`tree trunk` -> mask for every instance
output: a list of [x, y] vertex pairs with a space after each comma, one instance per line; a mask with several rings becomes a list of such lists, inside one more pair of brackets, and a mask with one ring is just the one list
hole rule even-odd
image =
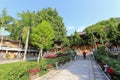
[[96, 41], [95, 41], [93, 32], [92, 31], [93, 42], [94, 42], [95, 50], [97, 50], [97, 48]]
[[100, 37], [102, 45], [104, 45], [103, 39], [101, 34]]
[[26, 59], [27, 50], [28, 46], [29, 38], [29, 34], [30, 30], [28, 29], [27, 37], [25, 46], [24, 55], [23, 61], [27, 60]]
[[42, 56], [42, 49], [40, 49], [37, 61], [38, 63], [39, 61]]
[[2, 47], [4, 35], [4, 28], [2, 32], [2, 24], [1, 26], [1, 37], [0, 48], [1, 51]]
[[20, 54], [21, 46], [21, 40], [19, 40], [19, 44], [18, 51], [17, 58], [20, 58]]

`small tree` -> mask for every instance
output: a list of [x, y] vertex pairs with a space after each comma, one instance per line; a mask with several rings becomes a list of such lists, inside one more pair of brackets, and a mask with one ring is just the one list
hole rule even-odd
[[108, 56], [107, 52], [108, 54], [108, 51], [107, 51], [105, 46], [99, 46], [98, 48], [98, 52], [100, 55], [104, 55]]
[[32, 45], [33, 45], [37, 46], [40, 50], [39, 53], [37, 62], [38, 61], [39, 63], [39, 60], [42, 55], [42, 51], [43, 49], [51, 46], [52, 43], [53, 45], [54, 31], [48, 22], [44, 21], [41, 22], [43, 23], [40, 23], [37, 27], [33, 28], [31, 36], [31, 41]]
[[77, 46], [78, 47], [82, 45], [83, 41], [82, 39], [78, 33], [78, 32], [75, 31], [74, 33], [73, 40], [73, 46]]
[[66, 37], [63, 38], [62, 46], [66, 47], [64, 46], [70, 46], [70, 42], [68, 38]]
[[108, 35], [107, 36], [110, 42], [111, 44], [112, 42], [112, 46], [116, 46], [117, 49], [117, 36], [119, 36], [118, 32], [116, 28], [116, 27], [111, 24], [110, 25], [108, 28], [109, 28]]

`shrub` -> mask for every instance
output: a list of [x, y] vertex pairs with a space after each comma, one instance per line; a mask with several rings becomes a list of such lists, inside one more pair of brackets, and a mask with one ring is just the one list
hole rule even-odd
[[[120, 76], [120, 64], [119, 60], [116, 60], [104, 55], [99, 55], [98, 57], [106, 64], [112, 69], [113, 69], [114, 73], [114, 75], [111, 75], [114, 77], [111, 77], [115, 79], [113, 80], [119, 80], [120, 78], [119, 74]], [[109, 71], [110, 73], [110, 70]]]
[[55, 66], [55, 62], [58, 62], [60, 60], [64, 61], [65, 60], [68, 58], [69, 60], [70, 56], [61, 56], [63, 57], [51, 58], [41, 59], [40, 62], [33, 62], [35, 61], [29, 62], [30, 61], [23, 62], [19, 62], [4, 64], [0, 64], [0, 80], [28, 80], [28, 75], [29, 77], [28, 71], [32, 69], [38, 68], [42, 69], [40, 71], [40, 75], [42, 75], [46, 73], [48, 71], [46, 71], [48, 63], [49, 64], [53, 65], [54, 68]]
[[28, 78], [28, 70], [35, 68], [39, 68], [39, 66], [37, 62], [17, 62], [15, 63], [1, 64], [0, 65], [0, 80], [4, 80], [2, 79], [7, 80], [16, 80], [14, 79], [19, 80], [27, 80]]
[[47, 60], [45, 59], [41, 59], [39, 63], [40, 63], [40, 66], [41, 70], [46, 70], [47, 68]]
[[105, 46], [99, 46], [98, 49], [98, 53], [101, 55], [107, 55], [108, 51], [107, 51]]

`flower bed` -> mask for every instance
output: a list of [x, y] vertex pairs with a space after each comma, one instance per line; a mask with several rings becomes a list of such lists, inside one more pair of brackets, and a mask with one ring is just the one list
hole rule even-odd
[[29, 80], [33, 80], [39, 77], [40, 75], [39, 76], [40, 68], [34, 68], [36, 69], [32, 69], [28, 71], [29, 75]]
[[[110, 67], [108, 68], [107, 69], [107, 73], [110, 77], [111, 79], [115, 80], [119, 80], [120, 78], [120, 61], [113, 59], [104, 55], [99, 55], [97, 58], [101, 59], [102, 63], [100, 64], [99, 62], [99, 64], [101, 67], [105, 64], [106, 64]], [[104, 64], [102, 64], [103, 62]]]
[[49, 71], [53, 70], [53, 64], [48, 64], [47, 67], [48, 72]]
[[56, 58], [57, 56], [57, 54], [48, 54], [44, 55], [44, 58]]
[[107, 69], [107, 73], [110, 75], [114, 74], [114, 72], [112, 68], [108, 67]]
[[40, 72], [40, 68], [34, 68], [36, 69], [32, 69], [28, 71], [29, 75], [33, 75], [39, 73]]
[[[29, 73], [32, 73], [30, 75], [31, 75], [35, 72], [33, 71], [37, 71], [37, 70], [38, 69], [35, 68], [40, 68], [40, 72], [37, 73], [41, 75], [42, 75], [48, 72], [48, 71], [45, 69], [50, 68], [53, 66], [54, 69], [55, 67], [55, 62], [58, 62], [60, 60], [65, 61], [63, 60], [68, 59], [71, 57], [68, 55], [60, 57], [55, 57], [54, 55], [54, 58], [49, 58], [48, 57], [44, 59], [40, 60], [39, 64], [38, 62], [31, 61], [33, 62], [27, 62], [29, 61], [23, 62], [19, 62], [4, 64], [0, 64], [0, 80], [4, 80], [2, 79], [7, 80], [15, 80], [13, 79], [20, 80], [28, 80], [29, 79]], [[28, 70], [33, 70], [31, 69], [37, 69], [32, 71], [30, 71]], [[53, 57], [53, 55], [51, 56]], [[38, 70], [39, 71], [39, 69]]]

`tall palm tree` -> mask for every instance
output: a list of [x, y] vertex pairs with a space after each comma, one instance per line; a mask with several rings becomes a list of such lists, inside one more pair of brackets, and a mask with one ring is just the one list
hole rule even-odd
[[[3, 42], [4, 36], [4, 30], [6, 27], [7, 29], [7, 25], [11, 22], [12, 22], [13, 18], [12, 17], [7, 15], [6, 9], [3, 9], [2, 13], [2, 17], [0, 18], [1, 26], [1, 35], [0, 48], [0, 50]], [[3, 29], [3, 28], [4, 28], [4, 29]]]
[[26, 56], [28, 48], [29, 40], [31, 29], [34, 25], [35, 20], [34, 22], [33, 20], [34, 18], [34, 13], [30, 13], [29, 11], [25, 12], [24, 12], [21, 14], [18, 15], [21, 17], [21, 22], [23, 26], [22, 31], [22, 37], [24, 44], [25, 42], [25, 47], [23, 61], [27, 60], [26, 59]]

